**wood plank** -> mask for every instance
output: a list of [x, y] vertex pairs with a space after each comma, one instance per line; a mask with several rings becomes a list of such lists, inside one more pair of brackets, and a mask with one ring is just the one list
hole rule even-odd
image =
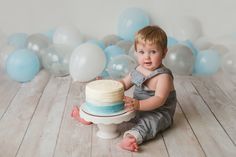
[[113, 140], [108, 140], [102, 139], [98, 137], [97, 138], [96, 132], [97, 134], [98, 129], [96, 125], [93, 125], [92, 143], [91, 157], [103, 157], [112, 156], [111, 153], [111, 141]]
[[[119, 125], [119, 129], [122, 133], [118, 138], [110, 140], [104, 140], [97, 137], [96, 134], [97, 129], [96, 125], [86, 126], [78, 123], [70, 117], [71, 109], [74, 104], [80, 105], [84, 100], [84, 90], [85, 84], [75, 82], [71, 84], [69, 78], [52, 78], [48, 84], [49, 75], [43, 70], [31, 83], [20, 84], [11, 80], [6, 76], [0, 75], [0, 108], [7, 103], [2, 112], [2, 118], [0, 121], [0, 156], [10, 157], [13, 156], [54, 156], [58, 157], [97, 156], [120, 156], [124, 157], [137, 156], [162, 156], [166, 157], [203, 156], [212, 156], [216, 157], [220, 156], [236, 156], [235, 135], [235, 96], [235, 85], [231, 82], [224, 82], [228, 80], [225, 76], [218, 77], [176, 77], [175, 82], [179, 104], [176, 111], [174, 125], [166, 131], [158, 135], [156, 139], [144, 143], [140, 146], [141, 151], [137, 153], [133, 153], [120, 149], [117, 145], [122, 138], [123, 132], [131, 127], [132, 123], [124, 123]], [[132, 90], [126, 93], [126, 95], [132, 95]], [[1, 103], [3, 97], [6, 103]], [[17, 84], [20, 87], [16, 88]]]
[[179, 103], [176, 107], [176, 111], [174, 117], [174, 122], [172, 127], [163, 133], [165, 142], [166, 145], [169, 153], [169, 156], [178, 157], [202, 157], [206, 156], [199, 143], [191, 127], [188, 122], [179, 105]]
[[210, 109], [213, 114], [222, 126], [227, 133], [227, 134], [232, 141], [232, 142], [236, 147], [236, 120], [235, 122], [236, 116], [236, 102], [231, 101], [223, 91], [210, 79], [201, 78], [197, 78], [192, 81], [192, 82]]
[[71, 85], [70, 91], [69, 91], [65, 110], [61, 127], [60, 132], [58, 138], [57, 144], [54, 155], [56, 157], [87, 157], [91, 156], [92, 143], [92, 130], [93, 126], [92, 125], [88, 126], [82, 124], [72, 119], [70, 115], [72, 110], [73, 105], [81, 105], [84, 101], [84, 93], [85, 83], [73, 82]]
[[2, 118], [0, 122], [0, 156], [12, 157], [16, 155], [17, 152], [23, 138], [30, 122], [36, 108], [38, 104], [38, 102], [41, 96], [48, 81], [49, 77], [48, 73], [44, 71], [41, 71], [37, 76], [37, 77], [30, 82], [28, 83], [22, 84], [21, 88], [15, 97], [7, 111]]
[[92, 151], [91, 156], [94, 157], [108, 157], [106, 156], [118, 157], [122, 156], [123, 157], [130, 157], [132, 155], [131, 152], [126, 151], [119, 148], [118, 144], [122, 138], [123, 132], [121, 129], [118, 131], [122, 131], [119, 137], [118, 137], [114, 139], [103, 139], [99, 138], [96, 134], [98, 130], [97, 126], [95, 124], [93, 127], [92, 144]]
[[182, 107], [183, 111], [187, 118], [191, 126], [192, 127], [197, 138], [207, 156], [222, 157], [236, 156], [236, 151], [235, 147], [230, 140], [224, 130], [221, 126], [217, 121], [202, 98], [188, 79], [181, 79], [183, 80], [177, 79], [179, 80], [175, 80], [175, 84], [177, 91], [177, 95], [179, 103]]
[[224, 92], [228, 97], [229, 95], [229, 98], [235, 102], [236, 100], [236, 77], [230, 76], [228, 76], [223, 73], [218, 73], [209, 79], [211, 80], [211, 81], [216, 83]]
[[32, 119], [24, 139], [18, 152], [16, 157], [40, 157], [42, 156], [49, 157], [53, 156], [54, 150], [56, 143], [62, 119], [68, 92], [70, 85], [71, 80], [70, 77], [54, 77], [52, 76], [42, 96], [38, 106]]
[[21, 86], [21, 84], [11, 79], [7, 76], [7, 74], [2, 71], [0, 71], [0, 102], [0, 121], [3, 116], [3, 115], [7, 110], [11, 102], [17, 93]]

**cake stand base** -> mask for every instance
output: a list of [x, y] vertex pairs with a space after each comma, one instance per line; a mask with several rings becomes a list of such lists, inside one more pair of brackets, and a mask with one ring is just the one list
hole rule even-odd
[[131, 119], [135, 117], [135, 111], [128, 111], [122, 114], [110, 116], [99, 116], [93, 115], [83, 111], [82, 106], [80, 108], [80, 114], [81, 118], [86, 119], [84, 120], [89, 121], [95, 124], [97, 124], [98, 128], [97, 136], [103, 139], [112, 139], [117, 137], [121, 134], [117, 131], [117, 125], [123, 122], [129, 121]]
[[97, 136], [103, 139], [112, 139], [117, 137], [121, 134], [117, 131], [117, 124], [107, 124], [109, 125], [103, 124], [97, 124], [99, 131], [98, 129]]

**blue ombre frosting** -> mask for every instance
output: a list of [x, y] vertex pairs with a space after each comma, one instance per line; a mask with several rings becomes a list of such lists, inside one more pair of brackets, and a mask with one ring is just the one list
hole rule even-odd
[[118, 112], [124, 109], [124, 102], [122, 101], [123, 102], [119, 102], [111, 104], [108, 106], [101, 105], [97, 104], [89, 103], [91, 102], [86, 102], [86, 106], [85, 104], [84, 109], [90, 113], [95, 114], [110, 114]]

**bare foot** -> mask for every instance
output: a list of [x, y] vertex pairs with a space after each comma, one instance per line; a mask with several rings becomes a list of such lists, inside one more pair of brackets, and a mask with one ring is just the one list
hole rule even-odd
[[126, 136], [126, 138], [125, 136], [119, 144], [119, 146], [123, 149], [128, 150], [133, 152], [137, 152], [138, 150], [138, 145], [136, 140], [135, 137], [131, 136]]
[[74, 106], [71, 113], [71, 117], [72, 117], [76, 120], [82, 123], [83, 124], [87, 125], [91, 125], [92, 123], [93, 122], [89, 122], [80, 117], [80, 112], [78, 107], [76, 106]]
[[97, 75], [96, 80], [102, 80], [103, 79], [102, 76], [98, 76]]

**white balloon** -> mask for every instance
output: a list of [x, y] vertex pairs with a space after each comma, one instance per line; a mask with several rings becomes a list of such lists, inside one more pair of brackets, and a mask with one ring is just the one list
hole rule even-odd
[[81, 45], [74, 50], [71, 56], [69, 68], [70, 73], [74, 81], [85, 82], [89, 81], [93, 79], [100, 74], [104, 70], [106, 63], [106, 58], [105, 54], [101, 48], [94, 44], [89, 43], [85, 43]]
[[58, 44], [63, 44], [71, 47], [74, 48], [80, 45], [83, 41], [83, 37], [79, 30], [74, 26], [60, 26], [62, 27], [58, 27], [55, 31], [54, 35], [53, 36], [53, 43]]
[[195, 41], [197, 39], [202, 35], [202, 27], [200, 23], [197, 18], [192, 17], [188, 16], [186, 17], [182, 17], [173, 19], [172, 21], [173, 23], [171, 25], [172, 32], [172, 36], [179, 40], [183, 40], [181, 41], [188, 40]]

